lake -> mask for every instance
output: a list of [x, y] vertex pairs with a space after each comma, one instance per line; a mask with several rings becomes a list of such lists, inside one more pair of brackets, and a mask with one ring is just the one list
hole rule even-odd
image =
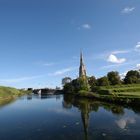
[[18, 98], [17, 100], [0, 105], [0, 140], [100, 140], [98, 139], [105, 140], [140, 140], [140, 106], [125, 107], [118, 105], [101, 102], [96, 100], [80, 99], [76, 99], [71, 96], [64, 95], [46, 96], [42, 97], [35, 95], [29, 95]]

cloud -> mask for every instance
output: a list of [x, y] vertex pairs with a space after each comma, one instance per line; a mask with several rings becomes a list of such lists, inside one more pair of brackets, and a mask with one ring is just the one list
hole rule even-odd
[[121, 12], [121, 13], [126, 14], [128, 14], [134, 11], [135, 9], [135, 7], [125, 7]]
[[45, 63], [42, 65], [47, 66], [53, 66], [55, 64], [53, 63]]
[[140, 69], [140, 64], [137, 64], [136, 67], [138, 69]]
[[97, 54], [99, 55], [95, 57], [95, 56], [94, 54], [93, 59], [102, 59], [106, 60], [108, 57], [108, 56], [112, 54], [113, 55], [122, 54], [126, 54], [132, 52], [132, 49], [128, 49], [130, 50], [117, 50], [104, 52], [100, 54]]
[[[133, 69], [136, 69], [136, 67], [140, 61], [139, 59], [137, 60], [130, 60], [124, 63], [116, 64], [118, 63], [114, 64], [111, 64], [102, 66], [100, 69], [115, 69], [119, 67], [124, 66], [122, 67], [128, 66], [128, 65], [133, 67]], [[130, 71], [132, 69], [131, 67]], [[134, 66], [135, 64], [135, 68]], [[126, 70], [126, 72], [127, 72], [127, 71]]]
[[116, 58], [118, 57], [113, 54], [110, 54], [108, 58], [107, 59], [108, 62], [119, 64], [123, 63], [127, 60], [124, 58]]
[[89, 24], [84, 24], [81, 26], [85, 29], [91, 29], [91, 25]]
[[42, 66], [52, 66], [56, 64], [57, 63], [51, 62], [37, 61], [39, 62], [35, 62], [34, 64]]
[[133, 124], [137, 121], [133, 118], [127, 117], [126, 118], [122, 118], [122, 119], [116, 121], [117, 126], [122, 129], [125, 129], [126, 128], [128, 124]]
[[110, 53], [112, 54], [122, 54], [129, 53], [131, 51], [129, 50], [120, 50], [118, 51], [114, 51]]
[[125, 72], [120, 74], [121, 79], [124, 79], [128, 71]]
[[87, 23], [85, 24], [84, 24], [77, 28], [80, 30], [80, 29], [84, 29], [88, 30], [91, 29], [91, 25]]
[[77, 67], [70, 67], [68, 68], [62, 69], [57, 71], [53, 73], [50, 73], [49, 76], [57, 76], [62, 75], [68, 72], [75, 70]]
[[101, 67], [101, 69], [110, 69], [115, 68], [126, 65], [127, 65], [131, 64], [129, 62], [127, 63], [116, 64], [106, 65]]
[[101, 67], [101, 69], [108, 69], [121, 66], [123, 64], [113, 64], [111, 65], [106, 65]]
[[135, 51], [140, 51], [140, 42], [138, 42], [135, 47]]
[[45, 75], [39, 75], [37, 76], [23, 77], [16, 78], [6, 79], [0, 79], [0, 83], [17, 83], [30, 80], [39, 78]]

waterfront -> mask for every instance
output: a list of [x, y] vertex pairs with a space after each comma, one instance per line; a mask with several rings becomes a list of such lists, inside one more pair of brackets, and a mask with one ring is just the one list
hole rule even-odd
[[18, 140], [40, 140], [38, 139], [45, 140], [65, 140], [65, 139], [69, 140], [73, 139], [74, 140], [80, 140], [107, 139], [112, 140], [129, 139], [133, 139], [135, 140], [140, 139], [140, 111], [138, 107], [126, 108], [122, 106], [105, 103], [94, 100], [82, 99], [75, 99], [70, 96], [56, 95], [58, 96], [48, 96], [42, 97], [35, 95], [30, 95], [21, 97], [15, 101], [8, 104], [4, 104], [0, 106], [0, 140], [7, 140], [11, 139]]

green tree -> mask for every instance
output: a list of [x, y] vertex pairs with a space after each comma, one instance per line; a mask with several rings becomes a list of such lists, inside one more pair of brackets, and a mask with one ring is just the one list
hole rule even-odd
[[89, 89], [89, 85], [87, 79], [88, 78], [82, 77], [81, 77], [77, 79], [78, 81], [79, 88], [78, 91], [83, 90], [88, 91]]
[[124, 79], [125, 84], [131, 84], [136, 83], [140, 83], [140, 73], [136, 70], [131, 70], [129, 71], [128, 71]]
[[79, 84], [78, 79], [74, 79], [73, 81], [72, 79], [72, 84], [74, 88], [74, 92], [78, 92], [79, 90]]
[[111, 71], [113, 72], [109, 72], [107, 75], [109, 81], [111, 85], [114, 85], [121, 84], [121, 79], [118, 72], [116, 71]]
[[85, 77], [80, 77], [80, 78], [72, 80], [70, 83], [67, 83], [65, 84], [63, 89], [65, 93], [74, 93], [75, 92], [76, 93], [82, 90], [88, 91], [89, 90], [89, 86], [87, 81]]
[[63, 88], [63, 91], [66, 93], [73, 93], [74, 91], [74, 85], [73, 87], [72, 83], [66, 83]]
[[108, 86], [109, 84], [108, 78], [105, 76], [104, 77], [98, 78], [97, 81], [97, 85], [100, 86]]
[[96, 78], [93, 76], [89, 77], [88, 78], [88, 83], [90, 87], [96, 86], [97, 82]]

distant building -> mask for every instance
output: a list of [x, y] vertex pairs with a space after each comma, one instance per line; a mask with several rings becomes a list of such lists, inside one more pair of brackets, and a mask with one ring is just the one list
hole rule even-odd
[[66, 77], [62, 79], [62, 85], [64, 85], [71, 82], [73, 80], [69, 77]]
[[79, 73], [79, 77], [86, 77], [86, 70], [83, 60], [83, 55], [81, 51], [80, 58], [80, 62]]
[[29, 88], [26, 90], [31, 91], [33, 90], [33, 88]]

